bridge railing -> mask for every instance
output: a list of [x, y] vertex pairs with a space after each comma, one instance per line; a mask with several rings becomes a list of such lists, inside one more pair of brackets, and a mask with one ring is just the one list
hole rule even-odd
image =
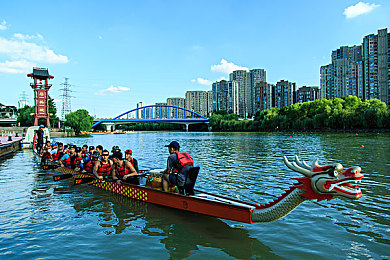
[[133, 119], [131, 118], [138, 119], [182, 119], [193, 118], [208, 119], [208, 118], [200, 114], [182, 107], [170, 105], [150, 105], [130, 110], [112, 119]]
[[149, 122], [160, 122], [164, 121], [172, 123], [186, 124], [188, 128], [188, 124], [201, 123], [208, 123], [209, 119], [206, 117], [196, 112], [178, 106], [168, 105], [149, 105], [146, 106], [130, 110], [119, 115], [111, 119], [104, 119], [97, 122], [92, 125], [92, 129], [93, 128], [102, 123], [120, 123]]

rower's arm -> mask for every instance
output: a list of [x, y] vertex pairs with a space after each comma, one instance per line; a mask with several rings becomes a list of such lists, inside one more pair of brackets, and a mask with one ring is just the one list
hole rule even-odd
[[127, 164], [125, 165], [130, 171], [131, 172], [127, 175], [130, 177], [130, 176], [134, 176], [138, 175], [137, 172], [134, 167], [130, 162], [126, 161], [125, 163]]
[[111, 171], [112, 177], [114, 180], [118, 179], [117, 175], [116, 166], [115, 164], [112, 164]]
[[94, 166], [93, 169], [93, 174], [97, 179], [99, 177], [97, 172], [100, 166], [100, 161], [97, 161]]

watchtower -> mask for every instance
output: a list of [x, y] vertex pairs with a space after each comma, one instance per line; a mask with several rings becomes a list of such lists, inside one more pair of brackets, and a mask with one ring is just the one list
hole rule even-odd
[[34, 90], [34, 102], [35, 106], [34, 121], [34, 126], [38, 126], [38, 119], [42, 118], [46, 119], [46, 127], [50, 127], [49, 113], [48, 94], [49, 89], [53, 85], [49, 84], [47, 80], [55, 78], [50, 75], [47, 68], [41, 68], [33, 67], [33, 73], [26, 75], [34, 80], [34, 83], [30, 83], [30, 85]]

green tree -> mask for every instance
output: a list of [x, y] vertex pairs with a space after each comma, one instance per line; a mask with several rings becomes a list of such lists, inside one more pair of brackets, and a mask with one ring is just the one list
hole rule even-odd
[[17, 118], [17, 122], [21, 125], [19, 126], [32, 126], [34, 123], [34, 107], [26, 106], [25, 107], [20, 109], [19, 114]]
[[65, 122], [65, 126], [69, 126], [70, 127], [74, 130], [76, 134], [80, 134], [81, 131], [90, 131], [91, 127], [93, 123], [93, 117], [89, 115], [88, 111], [83, 109], [79, 109], [79, 110], [70, 113], [65, 116], [66, 120]]
[[[24, 108], [20, 109], [19, 114], [17, 120], [18, 123], [20, 123], [20, 126], [32, 126], [34, 123], [34, 118], [35, 106], [25, 106]], [[50, 116], [49, 117], [51, 126], [55, 126], [58, 125], [59, 119], [56, 115], [57, 109], [56, 110], [56, 105], [53, 99], [49, 96], [48, 102], [49, 106], [49, 112]], [[39, 124], [46, 124], [46, 123], [44, 119], [39, 119]]]

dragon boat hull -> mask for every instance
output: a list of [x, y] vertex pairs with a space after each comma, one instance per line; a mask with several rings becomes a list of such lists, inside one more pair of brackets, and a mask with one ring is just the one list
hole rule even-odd
[[119, 184], [111, 181], [109, 182], [98, 182], [92, 185], [99, 188], [134, 199], [172, 208], [211, 216], [226, 219], [252, 224], [252, 215], [253, 211], [256, 207], [256, 205], [212, 194], [197, 190], [195, 191], [195, 195], [187, 196], [176, 193], [163, 191], [139, 185], [125, 184], [126, 183]]

